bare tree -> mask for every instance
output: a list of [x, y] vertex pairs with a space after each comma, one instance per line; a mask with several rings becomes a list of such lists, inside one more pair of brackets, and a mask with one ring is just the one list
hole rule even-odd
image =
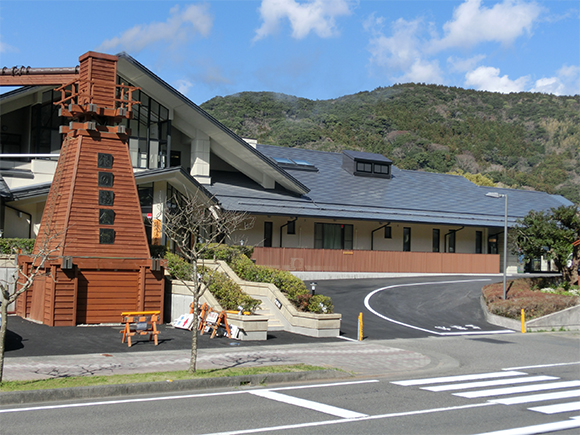
[[16, 268], [14, 275], [14, 282], [0, 280], [0, 313], [1, 317], [0, 334], [0, 383], [2, 383], [4, 363], [6, 334], [7, 330], [7, 316], [8, 306], [13, 303], [24, 293], [32, 287], [36, 279], [42, 276], [50, 276], [50, 272], [46, 267], [48, 263], [61, 257], [60, 251], [62, 247], [62, 233], [51, 233], [49, 229], [46, 233], [39, 246], [38, 239], [32, 254], [29, 255], [28, 267], [17, 261]]
[[194, 322], [192, 328], [192, 335], [191, 354], [189, 370], [192, 374], [196, 370], [199, 308], [199, 299], [205, 288], [197, 267], [205, 252], [210, 248], [231, 240], [234, 232], [250, 229], [253, 225], [253, 220], [246, 213], [224, 210], [215, 199], [198, 192], [183, 195], [179, 194], [169, 200], [164, 214], [164, 221], [163, 225], [166, 237], [173, 241], [179, 255], [185, 259], [192, 266], [187, 273], [173, 273], [176, 278], [193, 294]]

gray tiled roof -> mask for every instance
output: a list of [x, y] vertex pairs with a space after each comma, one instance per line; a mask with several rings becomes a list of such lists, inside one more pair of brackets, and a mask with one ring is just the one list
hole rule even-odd
[[212, 173], [213, 184], [208, 188], [227, 209], [245, 211], [250, 213], [291, 216], [409, 222], [502, 227], [504, 220], [504, 199], [486, 197], [486, 192], [496, 192], [508, 195], [508, 221], [510, 225], [527, 214], [531, 209], [544, 210], [573, 203], [560, 196], [531, 191], [482, 187], [474, 184], [460, 176], [403, 170], [393, 167], [391, 179], [355, 176], [342, 169], [342, 154], [264, 145], [258, 145], [258, 150], [268, 156], [305, 160], [317, 167], [319, 172], [289, 170], [298, 180], [310, 189], [309, 195], [297, 196], [287, 193], [283, 189], [265, 190], [240, 174]]
[[0, 174], [0, 197], [6, 198], [8, 199], [12, 199], [12, 194], [10, 190], [3, 177]]

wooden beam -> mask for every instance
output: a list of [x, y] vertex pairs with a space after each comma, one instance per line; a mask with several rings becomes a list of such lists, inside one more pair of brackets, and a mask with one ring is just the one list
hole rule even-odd
[[80, 76], [74, 73], [72, 74], [57, 74], [35, 75], [0, 75], [0, 86], [28, 86], [51, 85], [58, 86], [66, 84], [74, 80]]

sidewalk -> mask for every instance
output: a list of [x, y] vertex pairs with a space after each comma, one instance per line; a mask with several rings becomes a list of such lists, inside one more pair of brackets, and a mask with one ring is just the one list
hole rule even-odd
[[[355, 374], [365, 376], [385, 375], [390, 372], [400, 372], [424, 368], [431, 363], [431, 358], [418, 353], [390, 347], [380, 341], [362, 342], [339, 341], [316, 344], [297, 344], [243, 347], [238, 350], [221, 348], [199, 349], [198, 353], [197, 368], [202, 369], [261, 366], [301, 363], [339, 369]], [[22, 380], [72, 376], [106, 375], [161, 371], [184, 370], [189, 366], [190, 350], [178, 350], [130, 352], [121, 352], [109, 354], [54, 355], [6, 358], [4, 370], [4, 380]]]

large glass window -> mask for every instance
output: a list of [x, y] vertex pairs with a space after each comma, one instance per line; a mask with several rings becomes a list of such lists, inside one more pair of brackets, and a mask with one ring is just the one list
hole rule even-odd
[[272, 247], [272, 245], [273, 223], [268, 221], [264, 223], [264, 247]]
[[407, 227], [403, 227], [403, 251], [411, 251], [411, 228]]
[[[132, 111], [132, 119], [125, 123], [130, 130], [129, 145], [132, 163], [134, 167], [151, 169], [168, 167], [170, 160], [168, 153], [170, 153], [170, 134], [171, 128], [168, 109], [142, 91], [138, 90], [133, 93], [133, 98], [141, 103], [133, 106]], [[125, 80], [119, 78], [119, 83]]]
[[432, 251], [435, 252], [440, 252], [440, 230], [438, 229], [433, 229], [432, 234]]
[[345, 224], [337, 224], [315, 223], [315, 249], [353, 249], [353, 225]]
[[62, 136], [59, 131], [60, 126], [63, 122], [63, 118], [58, 115], [59, 106], [52, 104], [61, 99], [60, 91], [59, 93], [52, 91], [47, 91], [42, 94], [42, 104], [32, 105], [32, 139], [32, 147], [33, 153], [38, 153], [47, 154], [60, 149], [62, 142]]
[[479, 254], [482, 253], [482, 232], [480, 231], [476, 231], [475, 248], [475, 252]]
[[449, 238], [448, 239], [449, 243], [448, 252], [451, 253], [455, 253], [456, 249], [456, 233], [455, 231], [451, 231], [449, 234]]

